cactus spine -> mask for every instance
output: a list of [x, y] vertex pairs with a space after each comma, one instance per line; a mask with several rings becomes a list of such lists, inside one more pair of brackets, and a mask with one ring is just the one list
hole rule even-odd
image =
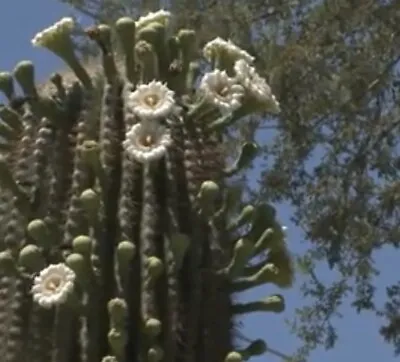
[[[245, 169], [255, 156], [257, 149], [254, 144], [245, 144], [233, 165], [227, 166], [223, 147], [224, 133], [232, 122], [260, 110], [277, 111], [279, 107], [268, 86], [251, 65], [252, 57], [231, 43], [218, 38], [206, 45], [203, 52], [212, 68], [201, 77], [200, 70], [208, 69], [197, 50], [195, 32], [185, 29], [170, 35], [168, 11], [159, 11], [138, 19], [122, 18], [116, 22], [114, 29], [101, 25], [88, 29], [87, 34], [102, 50], [102, 62], [98, 72], [85, 69], [75, 55], [70, 33], [74, 25], [72, 19], [66, 17], [33, 38], [33, 45], [45, 47], [62, 58], [77, 77], [73, 82], [56, 73], [50, 78], [51, 88], [35, 86], [34, 67], [30, 61], [19, 62], [12, 73], [0, 73], [0, 88], [9, 102], [0, 107], [1, 158], [0, 163], [0, 241], [0, 351], [4, 362], [152, 362], [242, 361], [269, 349], [260, 339], [241, 349], [234, 345], [234, 316], [257, 311], [281, 312], [285, 306], [280, 295], [245, 304], [234, 304], [232, 294], [266, 283], [287, 287], [292, 283], [292, 270], [281, 227], [275, 219], [274, 209], [267, 205], [245, 206], [237, 217], [230, 217], [235, 211], [228, 178]], [[121, 56], [116, 60], [112, 36], [118, 37]], [[23, 95], [15, 93], [14, 81], [20, 85]]]

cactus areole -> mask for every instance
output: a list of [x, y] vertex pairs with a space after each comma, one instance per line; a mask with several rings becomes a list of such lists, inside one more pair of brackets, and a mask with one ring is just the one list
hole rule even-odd
[[[253, 57], [231, 42], [218, 38], [208, 43], [202, 50], [197, 48], [195, 31], [183, 29], [173, 34], [169, 26], [171, 13], [161, 10], [138, 19], [120, 18], [113, 27], [101, 25], [86, 30], [87, 36], [99, 46], [102, 58], [95, 64], [82, 64], [75, 54], [72, 33], [75, 26], [73, 19], [65, 18], [39, 33], [31, 40], [34, 46], [46, 48], [64, 60], [70, 70], [63, 75], [55, 73], [45, 85], [35, 85], [34, 65], [28, 61], [19, 62], [12, 72], [0, 72], [0, 88], [8, 102], [0, 107], [0, 188], [0, 327], [1, 362], [210, 362], [241, 361], [268, 351], [265, 341], [257, 340], [246, 346], [236, 345], [234, 317], [257, 311], [281, 312], [284, 308], [283, 297], [276, 295], [249, 303], [237, 304], [232, 295], [266, 283], [287, 287], [292, 283], [292, 270], [282, 228], [275, 219], [275, 211], [271, 205], [249, 205], [232, 213], [229, 178], [247, 167], [256, 155], [257, 145], [244, 144], [236, 161], [228, 165], [224, 142], [226, 131], [231, 124], [251, 114], [264, 111], [279, 112], [279, 105], [267, 83], [252, 66]], [[14, 86], [16, 81], [22, 91], [17, 93]]]

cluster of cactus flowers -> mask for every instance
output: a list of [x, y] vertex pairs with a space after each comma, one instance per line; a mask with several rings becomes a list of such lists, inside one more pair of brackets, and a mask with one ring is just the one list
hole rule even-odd
[[[101, 50], [99, 65], [85, 68], [75, 54], [71, 33], [75, 25], [71, 18], [65, 18], [36, 35], [32, 41], [33, 45], [46, 48], [64, 60], [71, 70], [68, 75], [54, 74], [45, 85], [35, 85], [34, 65], [28, 61], [19, 62], [12, 73], [0, 72], [0, 89], [9, 103], [0, 106], [0, 187], [0, 353], [3, 362], [174, 362], [239, 362], [268, 351], [266, 343], [259, 338], [246, 346], [235, 346], [235, 318], [247, 313], [264, 311], [281, 312], [284, 308], [283, 296], [275, 295], [250, 303], [233, 302], [236, 294], [267, 283], [289, 288], [293, 277], [289, 254], [285, 246], [284, 231], [276, 219], [274, 208], [267, 204], [238, 206], [237, 194], [229, 186], [229, 179], [247, 168], [257, 154], [255, 143], [243, 143], [236, 160], [228, 165], [224, 145], [225, 133], [232, 123], [256, 112], [279, 112], [279, 105], [266, 82], [253, 67], [254, 58], [231, 42], [218, 38], [198, 49], [195, 31], [184, 29], [171, 33], [169, 12], [162, 10], [137, 19], [121, 18], [113, 26], [99, 25], [85, 31]], [[16, 81], [22, 92], [15, 90]]]

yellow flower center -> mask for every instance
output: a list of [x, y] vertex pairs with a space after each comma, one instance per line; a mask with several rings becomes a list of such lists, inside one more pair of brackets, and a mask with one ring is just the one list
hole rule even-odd
[[222, 96], [226, 96], [229, 92], [229, 91], [228, 87], [223, 87], [223, 88], [221, 87], [219, 91], [219, 94]]
[[223, 84], [220, 84], [216, 87], [215, 91], [216, 93], [216, 97], [221, 100], [224, 100], [229, 94], [229, 88], [227, 87]]
[[158, 96], [154, 94], [149, 94], [151, 95], [147, 95], [144, 100], [146, 104], [147, 105], [152, 108], [156, 107], [160, 100]]
[[144, 135], [141, 141], [141, 144], [145, 147], [149, 147], [153, 145], [154, 143], [154, 139], [152, 135]]
[[57, 277], [53, 277], [46, 281], [45, 285], [46, 289], [53, 292], [57, 290], [60, 287], [61, 283], [61, 278]]

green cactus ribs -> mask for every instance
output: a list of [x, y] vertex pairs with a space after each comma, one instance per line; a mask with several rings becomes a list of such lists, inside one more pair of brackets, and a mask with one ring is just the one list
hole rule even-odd
[[[101, 58], [82, 65], [75, 53], [71, 33], [75, 25], [71, 18], [65, 18], [34, 36], [31, 44], [47, 49], [62, 58], [70, 70], [61, 74], [54, 74], [45, 85], [36, 85], [34, 67], [30, 61], [19, 62], [11, 73], [0, 73], [0, 89], [9, 102], [0, 106], [1, 157], [0, 162], [0, 246], [0, 353], [4, 362], [159, 362], [224, 362], [241, 361], [268, 351], [267, 345], [259, 339], [246, 346], [235, 346], [234, 318], [257, 311], [280, 312], [285, 308], [282, 295], [270, 296], [260, 301], [237, 304], [232, 295], [267, 282], [284, 288], [291, 285], [293, 274], [283, 232], [271, 205], [247, 205], [235, 216], [229, 178], [246, 169], [257, 155], [257, 145], [244, 144], [233, 165], [228, 165], [223, 136], [229, 126], [252, 113], [264, 111], [279, 112], [279, 106], [268, 85], [252, 66], [253, 58], [231, 42], [218, 38], [207, 44], [201, 53], [197, 47], [195, 30], [183, 29], [172, 33], [169, 12], [161, 10], [135, 20], [128, 18], [119, 19], [113, 28], [102, 24], [86, 30], [87, 35], [101, 49]], [[22, 94], [16, 92], [15, 82], [19, 84]]]

